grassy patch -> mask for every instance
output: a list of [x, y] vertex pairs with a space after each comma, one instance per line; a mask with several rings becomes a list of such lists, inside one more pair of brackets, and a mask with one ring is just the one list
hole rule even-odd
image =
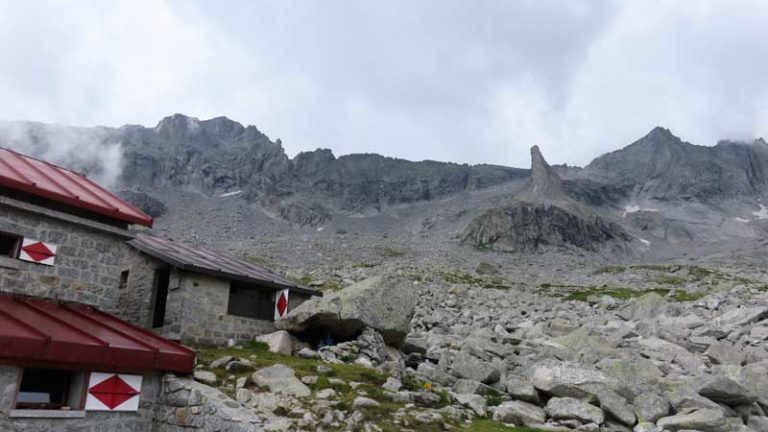
[[322, 291], [339, 291], [342, 287], [342, 282], [340, 278], [336, 277], [330, 277], [321, 284], [317, 288]]
[[388, 246], [378, 247], [378, 251], [384, 258], [396, 258], [401, 257], [406, 255], [405, 251]]
[[631, 269], [644, 270], [654, 271], [661, 272], [670, 272], [674, 267], [670, 265], [650, 264], [639, 264], [637, 265], [633, 265], [630, 267]]
[[310, 283], [314, 281], [313, 277], [309, 275], [301, 275], [303, 276], [297, 278], [295, 277], [289, 279], [291, 279], [295, 282], [299, 284], [304, 286], [308, 286]]
[[494, 391], [489, 394], [485, 397], [487, 405], [488, 406], [497, 406], [499, 405], [505, 400], [503, 396], [500, 392], [494, 390]]
[[594, 272], [595, 275], [606, 274], [617, 274], [625, 272], [627, 269], [625, 266], [613, 265], [609, 266], [605, 266], [600, 268]]
[[501, 431], [506, 432], [543, 432], [542, 430], [525, 427], [510, 427], [506, 426], [502, 423], [487, 419], [481, 419], [479, 418], [474, 420], [471, 424], [464, 428], [466, 430], [470, 430], [476, 432], [497, 432]]
[[440, 271], [436, 275], [445, 281], [452, 284], [464, 284], [478, 286], [483, 288], [496, 289], [510, 289], [511, 287], [509, 283], [503, 279], [498, 277], [490, 277], [476, 276], [467, 272], [457, 271]]
[[[248, 376], [257, 369], [281, 363], [295, 370], [297, 376], [318, 375], [316, 368], [321, 363], [333, 370], [328, 376], [350, 381], [365, 383], [378, 386], [386, 382], [387, 375], [376, 370], [352, 364], [327, 364], [315, 359], [304, 359], [299, 357], [289, 356], [269, 352], [265, 343], [257, 342], [252, 342], [241, 348], [231, 347], [196, 347], [198, 361], [207, 367], [212, 361], [228, 355], [247, 359], [252, 365], [251, 370], [235, 375], [242, 376]], [[222, 368], [211, 371], [221, 378], [226, 378], [232, 374]]]
[[271, 267], [273, 263], [272, 259], [266, 257], [254, 255], [250, 255], [246, 257], [247, 260], [255, 264], [267, 267]]
[[563, 299], [569, 301], [586, 301], [591, 296], [601, 296], [605, 295], [620, 300], [631, 300], [629, 299], [640, 297], [651, 292], [655, 292], [663, 296], [668, 294], [669, 290], [663, 289], [640, 290], [625, 288], [593, 288], [587, 290], [572, 292]]
[[700, 280], [718, 273], [705, 267], [695, 266], [690, 266], [689, 271], [690, 275], [694, 277], [695, 279]]
[[672, 299], [673, 301], [680, 302], [695, 301], [700, 299], [706, 295], [703, 293], [693, 293], [682, 290], [678, 290], [673, 294]]
[[663, 285], [682, 286], [686, 284], [687, 280], [686, 278], [680, 276], [664, 275], [659, 275], [652, 280], [659, 284]]
[[311, 276], [305, 275], [298, 279], [293, 278], [295, 282], [305, 286], [310, 286], [314, 285], [314, 287], [321, 291], [339, 291], [342, 287], [342, 280], [335, 276], [330, 277], [322, 282], [318, 284], [316, 280]]
[[[647, 289], [611, 288], [592, 288], [584, 290], [572, 292], [562, 299], [566, 301], [582, 301], [586, 302], [590, 296], [601, 296], [605, 295], [620, 300], [629, 300], [641, 297], [650, 293], [656, 293], [664, 297], [669, 296], [670, 290], [665, 288]], [[701, 293], [693, 293], [682, 290], [676, 290], [668, 300], [675, 302], [681, 302], [694, 301], [701, 298], [705, 295]]]

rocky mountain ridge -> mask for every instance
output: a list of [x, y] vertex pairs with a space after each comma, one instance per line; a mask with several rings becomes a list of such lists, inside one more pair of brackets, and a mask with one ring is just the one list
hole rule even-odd
[[[372, 154], [335, 155], [328, 148], [287, 156], [279, 139], [273, 140], [253, 126], [244, 126], [225, 117], [202, 120], [178, 114], [164, 118], [154, 128], [132, 125], [115, 128], [69, 128], [65, 126], [27, 123], [0, 127], [0, 144], [96, 175], [119, 171], [113, 187], [160, 218], [159, 227], [167, 226], [171, 234], [195, 232], [209, 241], [228, 241], [220, 232], [209, 238], [204, 234], [209, 224], [225, 225], [235, 239], [255, 230], [254, 222], [284, 236], [292, 227], [369, 234], [375, 232], [391, 238], [418, 236], [456, 243], [483, 212], [507, 217], [529, 213], [498, 210], [524, 201], [556, 208], [550, 221], [541, 219], [542, 211], [532, 213], [547, 230], [568, 218], [560, 210], [583, 221], [561, 231], [560, 238], [569, 237], [573, 227], [594, 228], [595, 239], [634, 239], [638, 251], [651, 244], [653, 249], [703, 240], [709, 242], [740, 238], [758, 238], [766, 232], [767, 209], [761, 204], [768, 194], [768, 145], [761, 138], [750, 143], [724, 141], [713, 147], [696, 146], [678, 139], [668, 129], [658, 128], [626, 147], [599, 157], [584, 168], [548, 165], [537, 147], [532, 155], [532, 170], [491, 165], [471, 165], [429, 161], [414, 162]], [[89, 143], [91, 148], [110, 149], [119, 164], [111, 167], [92, 161], [79, 152], [60, 150], [74, 143]], [[249, 222], [227, 213], [208, 221], [226, 200], [244, 203], [236, 213], [251, 212]], [[200, 217], [187, 221], [189, 208], [200, 207]], [[527, 246], [509, 250], [531, 250]], [[167, 225], [162, 221], [167, 208]]]
[[537, 251], [546, 246], [571, 247], [594, 251], [610, 243], [616, 246], [633, 239], [619, 225], [606, 221], [585, 205], [572, 198], [566, 190], [559, 175], [545, 160], [538, 146], [532, 146], [531, 151], [531, 177], [527, 188], [520, 195], [520, 201], [510, 206], [490, 209], [473, 220], [463, 234], [463, 241], [479, 248], [491, 248], [503, 251]]

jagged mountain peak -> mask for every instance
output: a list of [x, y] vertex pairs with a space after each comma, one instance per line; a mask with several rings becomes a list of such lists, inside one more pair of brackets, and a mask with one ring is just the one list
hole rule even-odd
[[562, 181], [558, 174], [555, 171], [547, 162], [543, 156], [538, 146], [534, 145], [530, 150], [531, 154], [531, 179], [532, 195], [535, 197], [551, 197], [557, 195], [563, 195], [564, 191]]
[[655, 126], [645, 137], [657, 137], [670, 138], [679, 139], [669, 129], [662, 126]]
[[211, 119], [200, 121], [199, 124], [207, 133], [211, 133], [217, 136], [222, 136], [235, 137], [241, 134], [245, 131], [245, 127], [240, 123], [222, 115]]
[[193, 128], [199, 127], [200, 120], [198, 118], [189, 116], [180, 113], [176, 113], [170, 116], [167, 116], [160, 120], [154, 129], [159, 133], [163, 131], [168, 131], [180, 129]]

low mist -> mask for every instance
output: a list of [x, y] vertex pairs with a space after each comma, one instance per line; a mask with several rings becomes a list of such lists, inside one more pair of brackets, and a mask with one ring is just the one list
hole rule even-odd
[[0, 122], [0, 146], [62, 166], [82, 173], [105, 187], [113, 187], [118, 183], [123, 165], [123, 152], [121, 144], [114, 134], [114, 129], [104, 128], [95, 128], [91, 129], [31, 122]]

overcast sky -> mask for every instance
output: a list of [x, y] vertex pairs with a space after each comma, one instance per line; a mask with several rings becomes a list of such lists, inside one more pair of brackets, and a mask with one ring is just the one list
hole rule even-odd
[[326, 146], [336, 153], [373, 152], [406, 158], [528, 166], [528, 147], [537, 143], [551, 162], [581, 165], [602, 153], [626, 145], [658, 125], [669, 127], [675, 134], [695, 144], [712, 145], [720, 138], [751, 139], [768, 133], [768, 1], [532, 0], [273, 1], [33, 1], [0, 0], [0, 120], [26, 119], [68, 124], [119, 126], [128, 123], [154, 126], [161, 117], [177, 112], [203, 118], [225, 115], [244, 124], [253, 124], [274, 139], [280, 137], [289, 154]]

